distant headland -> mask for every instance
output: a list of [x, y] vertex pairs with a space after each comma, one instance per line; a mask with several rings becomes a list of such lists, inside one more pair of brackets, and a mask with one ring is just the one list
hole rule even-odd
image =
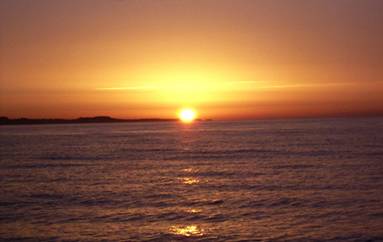
[[82, 117], [74, 119], [37, 119], [23, 118], [11, 119], [7, 117], [0, 117], [0, 125], [14, 125], [49, 124], [71, 124], [92, 123], [112, 123], [135, 122], [171, 122], [178, 121], [178, 119], [162, 119], [158, 118], [136, 119], [120, 119], [114, 118], [107, 116], [98, 116], [94, 117]]

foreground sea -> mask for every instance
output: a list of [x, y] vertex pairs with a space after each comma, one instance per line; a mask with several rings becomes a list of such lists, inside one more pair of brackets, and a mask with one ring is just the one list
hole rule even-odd
[[224, 121], [196, 122], [190, 125], [174, 122], [56, 125], [0, 126], [0, 240], [25, 241], [211, 241], [383, 241], [383, 118], [378, 118], [269, 120], [228, 122]]

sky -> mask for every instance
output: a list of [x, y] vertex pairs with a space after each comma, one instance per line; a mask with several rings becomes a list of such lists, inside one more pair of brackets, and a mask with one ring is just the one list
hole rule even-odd
[[179, 108], [188, 107], [196, 108], [201, 118], [226, 119], [378, 115], [383, 113], [383, 1], [375, 0], [139, 0], [1, 0], [0, 5], [0, 116], [42, 118], [73, 118], [83, 116], [107, 115], [120, 118], [174, 118]]

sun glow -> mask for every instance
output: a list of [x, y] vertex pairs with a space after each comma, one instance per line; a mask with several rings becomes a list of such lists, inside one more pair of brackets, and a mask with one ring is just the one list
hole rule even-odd
[[180, 120], [185, 123], [190, 123], [194, 121], [196, 119], [197, 115], [196, 111], [190, 108], [184, 108], [182, 109], [181, 109], [178, 115]]

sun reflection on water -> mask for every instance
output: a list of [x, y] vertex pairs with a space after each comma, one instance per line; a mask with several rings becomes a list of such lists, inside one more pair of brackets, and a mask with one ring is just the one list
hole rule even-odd
[[182, 171], [187, 172], [193, 172], [194, 171], [193, 168], [184, 168], [186, 169], [182, 169]]
[[196, 225], [189, 225], [187, 226], [174, 226], [170, 227], [169, 231], [174, 234], [188, 237], [195, 236], [201, 236], [204, 234], [204, 230]]
[[187, 209], [186, 212], [191, 213], [199, 213], [203, 210], [202, 209], [198, 209], [192, 208], [194, 209]]
[[199, 179], [191, 177], [186, 177], [182, 178], [182, 183], [189, 185], [197, 184], [201, 181]]

